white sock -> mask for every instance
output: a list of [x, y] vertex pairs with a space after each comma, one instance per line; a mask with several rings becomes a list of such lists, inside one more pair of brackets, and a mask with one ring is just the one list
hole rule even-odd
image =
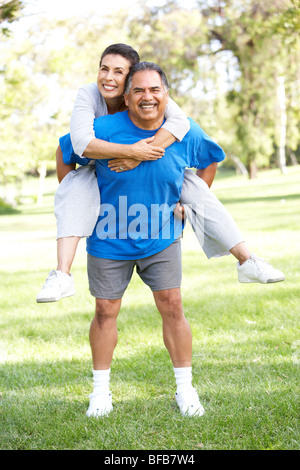
[[177, 393], [190, 390], [193, 388], [192, 385], [192, 367], [183, 367], [181, 368], [174, 368], [174, 372], [177, 388]]
[[93, 376], [94, 392], [99, 393], [105, 393], [105, 392], [109, 393], [110, 370], [111, 369], [106, 369], [108, 370], [93, 370]]

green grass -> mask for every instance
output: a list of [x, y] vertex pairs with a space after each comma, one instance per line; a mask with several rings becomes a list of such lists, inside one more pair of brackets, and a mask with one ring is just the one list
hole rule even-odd
[[[1, 385], [0, 408], [0, 448], [5, 450], [72, 449], [107, 450], [253, 450], [295, 450], [299, 448], [299, 352], [300, 272], [299, 268], [300, 250], [300, 169], [292, 169], [284, 177], [276, 171], [261, 173], [257, 181], [248, 181], [242, 177], [219, 178], [212, 188], [237, 221], [251, 249], [285, 272], [287, 281], [272, 285], [238, 284], [234, 257], [208, 260], [198, 246], [193, 233], [188, 226], [183, 237], [183, 281], [182, 290], [185, 313], [193, 331], [193, 377], [206, 411], [204, 417], [191, 419], [180, 416], [174, 398], [175, 386], [171, 362], [163, 344], [160, 317], [154, 306], [151, 292], [135, 275], [125, 295], [118, 322], [119, 338], [112, 365], [111, 382], [115, 409], [107, 418], [87, 419], [85, 415], [92, 386], [91, 361], [88, 333], [94, 309], [94, 300], [89, 294], [87, 281], [85, 243], [81, 241], [73, 269], [77, 290], [77, 296], [52, 304], [37, 304], [34, 299], [49, 270], [56, 266], [55, 220], [53, 213], [53, 194], [56, 184], [54, 179], [48, 179], [43, 206], [25, 205], [17, 208], [19, 212], [0, 216], [1, 263], [0, 310], [1, 331], [0, 346], [0, 377]], [[34, 185], [29, 179], [27, 191]]]

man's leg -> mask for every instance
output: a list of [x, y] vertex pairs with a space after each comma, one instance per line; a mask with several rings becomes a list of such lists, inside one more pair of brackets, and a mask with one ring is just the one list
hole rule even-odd
[[117, 319], [121, 304], [121, 300], [131, 278], [134, 265], [134, 261], [114, 260], [98, 258], [88, 254], [88, 275], [90, 292], [95, 298], [96, 305], [95, 314], [90, 327], [90, 344], [92, 353], [94, 390], [90, 397], [90, 404], [86, 415], [98, 417], [107, 414], [113, 409], [112, 402], [112, 396], [109, 389], [110, 368], [114, 350], [117, 343]]
[[113, 409], [112, 402], [112, 396], [109, 389], [110, 371], [111, 362], [113, 357], [113, 353], [117, 343], [117, 318], [121, 305], [121, 299], [113, 300], [109, 300], [96, 298], [96, 306], [95, 315], [90, 327], [90, 344], [92, 353], [93, 367], [93, 378], [94, 388], [93, 392], [90, 396], [90, 402], [87, 414], [88, 417], [94, 416], [96, 417], [106, 415]]
[[180, 288], [161, 290], [153, 292], [156, 305], [162, 317], [164, 343], [170, 355], [171, 360], [173, 364], [177, 388], [175, 396], [178, 405], [183, 415], [194, 416], [200, 416], [204, 414], [204, 409], [201, 404], [197, 393], [192, 384], [192, 369], [191, 365], [192, 359], [192, 336], [189, 324], [184, 315], [182, 304]]
[[93, 366], [94, 370], [98, 370], [109, 369], [112, 361], [113, 353], [117, 343], [117, 318], [121, 305], [121, 299], [113, 300], [97, 299], [96, 300], [96, 307], [94, 319], [92, 321], [90, 329], [90, 335], [89, 335], [92, 354]]
[[162, 317], [163, 335], [164, 343], [170, 355], [174, 367], [190, 367], [192, 359], [192, 334], [187, 320], [184, 315], [181, 298], [180, 288], [176, 288], [153, 292], [156, 305]]

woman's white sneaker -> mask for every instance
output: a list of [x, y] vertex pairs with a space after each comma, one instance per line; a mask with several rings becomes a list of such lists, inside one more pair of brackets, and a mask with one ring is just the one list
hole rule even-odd
[[109, 414], [113, 409], [112, 400], [112, 396], [111, 392], [100, 392], [102, 393], [93, 392], [93, 393], [89, 395], [90, 400], [89, 407], [86, 414], [87, 417], [96, 417], [105, 416]]
[[47, 278], [43, 287], [36, 297], [36, 301], [39, 303], [46, 302], [52, 302], [57, 301], [65, 297], [76, 295], [74, 283], [73, 276], [57, 270], [52, 270], [49, 274]]
[[268, 283], [273, 283], [277, 282], [284, 281], [285, 277], [282, 272], [274, 268], [266, 261], [252, 254], [250, 259], [249, 259], [241, 265], [237, 263], [238, 278], [239, 282], [244, 283], [251, 283], [256, 282], [265, 284]]
[[199, 400], [198, 392], [193, 388], [187, 391], [177, 392], [175, 394], [175, 398], [181, 412], [185, 416], [202, 416], [205, 412], [205, 411]]

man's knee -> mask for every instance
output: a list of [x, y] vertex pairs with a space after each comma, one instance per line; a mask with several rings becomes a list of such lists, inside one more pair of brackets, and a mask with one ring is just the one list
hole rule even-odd
[[180, 289], [170, 289], [168, 290], [158, 291], [154, 293], [155, 298], [157, 306], [159, 310], [163, 317], [167, 317], [173, 320], [180, 320], [184, 316], [181, 296]]
[[120, 303], [121, 303], [120, 299], [115, 300], [105, 299], [96, 299], [95, 317], [99, 326], [103, 326], [106, 323], [110, 321], [115, 321], [119, 312], [120, 308]]

